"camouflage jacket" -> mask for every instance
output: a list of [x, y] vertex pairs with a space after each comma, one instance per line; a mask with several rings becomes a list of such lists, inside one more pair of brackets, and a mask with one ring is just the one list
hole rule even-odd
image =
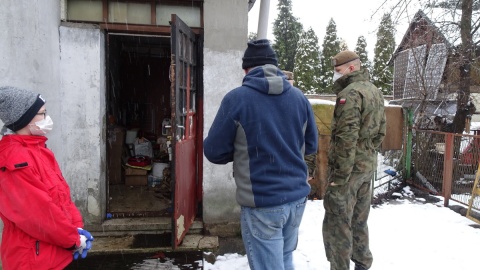
[[368, 70], [362, 69], [348, 74], [342, 77], [335, 82], [333, 88], [337, 96], [334, 112], [334, 118], [332, 122], [332, 130], [331, 141], [329, 151], [329, 169], [330, 173], [329, 182], [334, 182], [339, 185], [347, 183], [352, 172], [371, 172], [376, 169], [375, 167], [377, 155], [376, 153], [382, 143], [386, 130], [386, 120], [384, 108], [384, 97], [380, 90], [373, 85], [369, 80]]
[[305, 155], [304, 158], [307, 165], [309, 177], [313, 177], [314, 179], [317, 167], [316, 161], [317, 155], [315, 152], [315, 154]]

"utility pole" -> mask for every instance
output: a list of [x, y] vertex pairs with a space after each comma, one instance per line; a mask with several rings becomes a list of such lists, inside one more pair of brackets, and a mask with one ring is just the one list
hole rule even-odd
[[268, 23], [270, 4], [270, 0], [261, 0], [260, 7], [258, 25], [257, 35], [257, 39], [266, 39], [267, 37]]

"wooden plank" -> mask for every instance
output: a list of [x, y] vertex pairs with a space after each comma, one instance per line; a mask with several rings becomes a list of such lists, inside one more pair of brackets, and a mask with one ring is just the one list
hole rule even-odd
[[385, 106], [386, 124], [386, 134], [384, 140], [381, 145], [382, 151], [393, 150], [401, 150], [403, 145], [403, 137], [404, 121], [403, 108], [400, 106]]
[[472, 189], [472, 193], [471, 197], [469, 201], [466, 217], [480, 224], [480, 220], [479, 220], [475, 218], [471, 215], [471, 210], [476, 196], [480, 196], [480, 188], [479, 184], [480, 178], [480, 160], [479, 162], [475, 179], [474, 184]]

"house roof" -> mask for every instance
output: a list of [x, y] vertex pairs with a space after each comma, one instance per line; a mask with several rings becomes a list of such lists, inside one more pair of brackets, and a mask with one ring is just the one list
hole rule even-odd
[[431, 29], [437, 33], [439, 37], [443, 40], [443, 41], [449, 50], [450, 49], [452, 44], [449, 41], [443, 34], [442, 32], [430, 19], [422, 10], [419, 10], [415, 15], [409, 25], [400, 43], [393, 54], [391, 59], [390, 59], [388, 64], [391, 64], [399, 52], [403, 51], [408, 44], [410, 35], [416, 28], [419, 23], [424, 22], [431, 27]]
[[[442, 8], [436, 7], [434, 8], [430, 8], [418, 11], [413, 18], [407, 30], [389, 62], [391, 64], [399, 52], [404, 50], [408, 43], [411, 32], [415, 30], [418, 24], [423, 21], [434, 31], [447, 47], [448, 51], [461, 44], [460, 27], [460, 21], [462, 13], [462, 9], [448, 8]], [[478, 25], [478, 20], [480, 17], [480, 13], [476, 8], [472, 14], [472, 22]], [[474, 42], [480, 40], [480, 31], [475, 31], [473, 38]]]

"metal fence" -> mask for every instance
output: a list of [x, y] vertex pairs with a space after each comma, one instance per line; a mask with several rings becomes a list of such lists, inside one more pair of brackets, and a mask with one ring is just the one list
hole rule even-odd
[[397, 191], [402, 188], [403, 182], [404, 169], [403, 162], [404, 159], [403, 150], [391, 150], [378, 154], [378, 162], [376, 171], [374, 176], [372, 200], [373, 203], [380, 203], [383, 198], [389, 197], [392, 193]]
[[[469, 134], [457, 134], [426, 130], [413, 129], [412, 164], [412, 172], [411, 183], [417, 187], [436, 195], [442, 195], [445, 199], [445, 205], [449, 205], [447, 201], [451, 199], [467, 206], [471, 196], [480, 154], [480, 134], [471, 135]], [[471, 207], [480, 211], [480, 200], [476, 198]]]

